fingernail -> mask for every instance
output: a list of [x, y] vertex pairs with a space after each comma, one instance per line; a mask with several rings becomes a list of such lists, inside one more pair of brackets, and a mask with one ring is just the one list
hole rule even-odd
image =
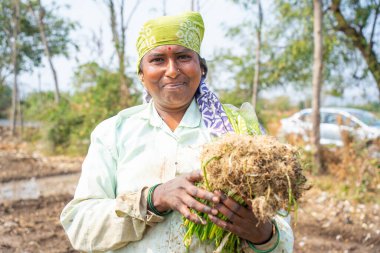
[[218, 196], [214, 196], [213, 198], [212, 196], [212, 201], [215, 203], [219, 203], [220, 202], [220, 198]]
[[211, 208], [207, 206], [205, 207], [204, 208], [203, 212], [206, 213], [210, 213], [211, 212]]
[[218, 210], [214, 209], [212, 209], [211, 212], [213, 215], [217, 215], [218, 214]]

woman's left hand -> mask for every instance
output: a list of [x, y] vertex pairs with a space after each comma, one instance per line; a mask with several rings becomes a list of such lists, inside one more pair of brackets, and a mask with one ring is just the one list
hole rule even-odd
[[210, 220], [218, 226], [233, 233], [239, 237], [243, 239], [247, 240], [254, 244], [261, 244], [269, 240], [272, 234], [272, 229], [273, 225], [270, 221], [266, 222], [260, 222], [258, 225], [258, 220], [250, 209], [244, 207], [235, 201], [231, 198], [220, 192], [216, 192], [214, 193], [220, 196], [221, 202], [215, 206], [218, 211], [228, 218], [226, 222], [222, 220], [213, 215], [209, 215]]

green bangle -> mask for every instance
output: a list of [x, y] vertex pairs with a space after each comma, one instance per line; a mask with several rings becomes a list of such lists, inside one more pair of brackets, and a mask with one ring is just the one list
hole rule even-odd
[[255, 245], [248, 241], [247, 240], [248, 245], [254, 252], [259, 253], [269, 253], [273, 251], [278, 245], [280, 240], [280, 236], [279, 231], [277, 224], [275, 220], [272, 221], [272, 222], [275, 227], [275, 232], [277, 236], [277, 239], [273, 247], [267, 250], [261, 250], [256, 248]]
[[148, 194], [147, 200], [149, 209], [155, 214], [159, 216], [165, 216], [171, 213], [173, 211], [171, 210], [170, 210], [163, 212], [158, 211], [155, 207], [153, 203], [152, 197], [154, 190], [161, 184], [157, 184], [155, 185], [149, 189]]

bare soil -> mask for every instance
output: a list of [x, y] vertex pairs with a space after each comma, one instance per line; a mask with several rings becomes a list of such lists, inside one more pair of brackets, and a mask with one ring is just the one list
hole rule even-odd
[[[302, 197], [299, 205], [297, 221], [293, 217], [293, 226], [295, 237], [295, 252], [328, 252], [332, 253], [339, 252], [376, 253], [380, 252], [380, 205], [372, 203], [362, 204], [338, 198], [332, 193], [314, 187]], [[10, 252], [25, 253], [43, 252], [52, 253], [74, 252], [59, 222], [59, 215], [64, 206], [72, 197], [73, 192], [69, 194], [63, 194], [60, 186], [55, 188], [35, 199], [19, 199], [0, 201], [0, 252], [6, 253]], [[4, 130], [3, 137], [0, 137], [0, 189], [3, 185], [35, 177], [37, 181], [47, 179], [53, 175], [62, 175], [62, 181], [68, 188], [73, 187], [73, 180], [64, 181], [67, 174], [79, 172], [82, 158], [58, 157], [47, 157], [34, 153], [27, 152], [25, 144], [15, 141], [8, 137], [4, 138]], [[309, 177], [312, 182], [313, 177]]]
[[20, 180], [25, 179], [47, 177], [45, 176], [61, 175], [79, 172], [83, 158], [81, 157], [72, 157], [58, 156], [50, 157], [42, 155], [34, 150], [36, 150], [26, 143], [11, 137], [9, 131], [5, 128], [0, 126], [0, 182], [6, 182], [14, 180]]
[[59, 221], [59, 215], [64, 206], [72, 197], [71, 195], [57, 195], [48, 197], [41, 197], [31, 200], [20, 200], [12, 202], [0, 204], [0, 252], [6, 253], [9, 252], [26, 253], [43, 252], [50, 253], [77, 252], [72, 249]]

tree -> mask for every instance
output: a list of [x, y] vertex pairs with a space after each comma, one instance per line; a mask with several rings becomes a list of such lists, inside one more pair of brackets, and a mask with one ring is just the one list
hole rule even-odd
[[261, 35], [263, 19], [263, 13], [262, 9], [261, 2], [260, 0], [257, 0], [258, 14], [258, 23], [256, 29], [256, 40], [257, 46], [256, 44], [255, 59], [255, 67], [253, 83], [252, 102], [253, 107], [256, 108], [257, 96], [258, 87], [260, 82], [260, 61], [261, 41]]
[[12, 95], [12, 90], [9, 86], [5, 85], [0, 85], [0, 118], [6, 117], [7, 113], [8, 115], [7, 110], [11, 107]]
[[195, 11], [199, 12], [200, 10], [200, 5], [199, 0], [195, 1], [197, 0], [191, 0], [191, 8], [189, 8], [193, 11]]
[[[262, 41], [260, 53], [260, 88], [264, 89], [273, 86], [292, 86], [297, 89], [309, 89], [308, 84], [312, 83], [313, 33], [313, 23], [311, 18], [313, 14], [313, 0], [294, 1], [288, 0], [273, 0], [275, 4], [268, 7], [272, 17], [271, 22], [267, 22], [262, 33]], [[353, 45], [342, 32], [337, 32], [335, 19], [331, 12], [326, 9], [323, 18], [323, 42], [324, 46], [323, 57], [324, 70], [323, 75], [324, 84], [323, 92], [338, 96], [343, 94], [344, 89], [361, 83], [372, 84], [372, 80], [368, 77], [369, 69]], [[226, 50], [217, 52], [216, 58], [222, 67], [234, 75], [231, 79], [235, 81], [235, 86], [252, 93], [250, 82], [253, 78], [253, 71], [248, 67], [254, 65], [253, 60], [257, 58], [252, 54], [253, 50], [252, 44], [258, 44], [253, 39], [251, 26], [254, 16], [250, 14], [251, 20], [245, 20], [237, 26], [228, 29], [227, 35], [236, 41], [239, 46], [238, 50]], [[368, 38], [376, 38], [380, 29], [372, 29], [375, 21], [376, 6], [372, 4], [368, 11], [371, 15], [363, 29]], [[367, 4], [374, 0], [368, 1], [345, 1], [342, 8], [351, 15], [356, 16], [361, 12], [359, 8], [349, 8], [358, 2]], [[380, 49], [376, 40], [373, 39], [373, 48], [377, 56]], [[330, 0], [325, 0], [326, 6], [330, 6]], [[240, 3], [244, 1], [233, 0]], [[378, 18], [375, 24], [379, 24]], [[253, 11], [251, 6], [248, 10]]]
[[[326, 83], [325, 92], [329, 89], [334, 95], [341, 95], [344, 89], [357, 84], [358, 82], [372, 84], [373, 80], [367, 77], [371, 70], [369, 64], [365, 65], [365, 58], [358, 54], [361, 50], [356, 50], [354, 43], [342, 31], [333, 10], [339, 11], [346, 16], [346, 21], [349, 24], [363, 35], [360, 41], [369, 41], [373, 40], [372, 45], [372, 56], [380, 54], [379, 47], [374, 39], [379, 32], [375, 30], [379, 25], [378, 0], [354, 1], [346, 1], [324, 0], [326, 8], [323, 17], [323, 42], [324, 46], [323, 61], [324, 68], [323, 77]], [[312, 53], [312, 40], [310, 36], [312, 28], [310, 19], [313, 1], [309, 0], [297, 1], [283, 0], [275, 0], [278, 14], [274, 28], [270, 30], [273, 35], [280, 34], [283, 42], [274, 55], [273, 65], [282, 72], [281, 83], [296, 83], [301, 85], [309, 82], [312, 70], [304, 66], [311, 66], [309, 60]], [[268, 40], [278, 43], [278, 39], [275, 37]], [[339, 2], [339, 7], [338, 9], [336, 3]], [[276, 48], [275, 45], [270, 48]], [[367, 49], [367, 53], [371, 51]]]
[[33, 8], [33, 4], [32, 1], [29, 1], [28, 6], [31, 13], [35, 20], [35, 21], [38, 25], [41, 38], [44, 48], [44, 50], [45, 54], [48, 59], [49, 65], [53, 75], [55, 90], [55, 102], [59, 104], [60, 98], [59, 86], [58, 81], [57, 74], [52, 61], [52, 56], [51, 51], [49, 47], [49, 43], [47, 39], [45, 26], [44, 19], [46, 11], [45, 10], [41, 5], [41, 4], [40, 0], [37, 0], [35, 5], [38, 9], [38, 14], [39, 12], [38, 18]]
[[322, 32], [323, 14], [322, 9], [323, 5], [322, 0], [313, 0], [314, 13], [313, 17], [314, 29], [314, 46], [313, 79], [312, 85], [313, 87], [312, 114], [312, 126], [313, 124], [311, 139], [313, 148], [312, 148], [314, 163], [316, 170], [320, 172], [322, 171], [321, 153], [320, 138], [320, 97], [322, 82], [323, 58], [323, 36]]
[[[348, 46], [352, 45], [359, 50], [375, 80], [379, 91], [379, 98], [380, 96], [380, 49], [379, 40], [374, 38], [378, 38], [376, 30], [380, 25], [380, 1], [376, 0], [364, 1], [345, 1], [343, 4], [341, 0], [332, 0], [329, 7], [335, 19], [334, 27], [336, 31], [343, 33], [347, 38], [346, 43]], [[347, 15], [343, 15], [345, 11]]]
[[13, 89], [12, 100], [11, 123], [11, 130], [13, 137], [16, 133], [17, 108], [17, 106], [19, 101], [18, 88], [18, 82], [17, 78], [18, 74], [18, 66], [17, 62], [18, 50], [18, 40], [20, 17], [20, 1], [18, 0], [13, 0], [12, 3], [13, 10], [12, 17], [12, 55], [13, 77]]
[[[31, 71], [35, 66], [39, 66], [41, 63], [41, 55], [43, 51], [39, 45], [38, 35], [38, 27], [32, 23], [28, 15], [26, 6], [23, 2], [19, 2], [19, 24], [18, 41], [17, 68], [19, 72]], [[1, 85], [5, 83], [7, 78], [13, 73], [12, 60], [12, 43], [14, 28], [13, 22], [14, 8], [13, 9], [14, 3], [10, 0], [0, 1], [0, 24], [1, 22], [0, 31], [0, 77]]]
[[166, 13], [166, 0], [163, 0], [163, 16], [164, 16], [168, 15]]
[[131, 10], [129, 17], [125, 20], [125, 0], [120, 0], [120, 6], [118, 7], [119, 15], [116, 14], [116, 8], [114, 0], [107, 0], [106, 3], [110, 13], [110, 23], [115, 50], [117, 54], [119, 62], [118, 66], [118, 70], [120, 81], [120, 102], [122, 106], [126, 107], [131, 105], [131, 93], [129, 87], [131, 84], [128, 79], [125, 73], [126, 66], [125, 49], [126, 43], [126, 39], [125, 35], [128, 28], [129, 23], [137, 8], [140, 2], [141, 1], [136, 1], [135, 4]]
[[243, 6], [245, 10], [247, 10], [251, 14], [256, 4], [257, 8], [257, 19], [254, 25], [250, 23], [251, 27], [255, 27], [255, 29], [251, 28], [252, 32], [254, 29], [256, 40], [255, 53], [254, 57], [255, 61], [253, 65], [250, 69], [253, 69], [254, 74], [251, 83], [252, 83], [251, 92], [251, 102], [254, 108], [256, 107], [257, 99], [258, 87], [260, 83], [260, 69], [261, 65], [260, 62], [262, 39], [262, 33], [263, 15], [263, 11], [261, 3], [261, 0], [234, 0], [234, 2], [239, 4]]
[[[42, 56], [44, 51], [44, 47], [41, 41], [40, 31], [38, 25], [32, 17], [28, 10], [28, 6], [24, 1], [5, 0], [0, 2], [0, 19], [1, 23], [0, 32], [0, 80], [3, 85], [8, 77], [13, 74], [13, 96], [11, 119], [12, 125], [11, 127], [14, 131], [16, 123], [16, 108], [18, 104], [18, 94], [19, 88], [17, 84], [17, 77], [21, 72], [30, 71], [42, 64]], [[75, 28], [75, 24], [59, 18], [54, 12], [58, 9], [56, 7], [45, 10], [45, 36], [49, 44], [51, 56], [56, 55], [63, 55], [68, 56], [68, 46], [71, 42], [69, 34], [71, 30]], [[18, 6], [16, 11], [15, 6]]]

